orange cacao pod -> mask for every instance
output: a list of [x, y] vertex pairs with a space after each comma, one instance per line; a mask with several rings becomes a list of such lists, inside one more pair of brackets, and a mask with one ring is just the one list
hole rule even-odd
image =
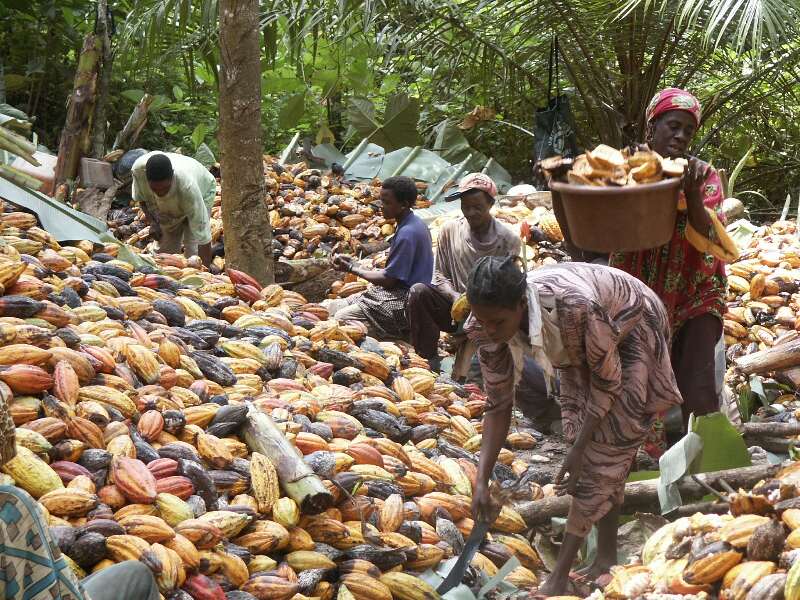
[[114, 483], [129, 500], [135, 503], [152, 504], [157, 494], [156, 481], [153, 475], [141, 461], [119, 455], [112, 463], [112, 471]]
[[356, 464], [370, 464], [384, 468], [384, 463], [383, 458], [377, 449], [365, 443], [356, 443], [350, 445], [345, 452], [347, 454], [355, 459]]
[[194, 492], [194, 486], [190, 480], [183, 476], [174, 475], [160, 478], [155, 480], [155, 486], [157, 493], [167, 493], [172, 494], [184, 500], [188, 499]]
[[158, 411], [154, 410], [150, 410], [142, 414], [137, 425], [137, 429], [139, 433], [146, 441], [151, 442], [156, 439], [157, 439], [163, 429], [164, 421], [162, 414]]
[[48, 372], [38, 366], [21, 364], [17, 364], [0, 369], [0, 379], [9, 386], [14, 393], [23, 394], [38, 394], [48, 390], [53, 386], [53, 379]]
[[78, 401], [78, 394], [80, 386], [79, 380], [77, 374], [71, 364], [65, 360], [61, 360], [56, 364], [53, 374], [54, 383], [53, 388], [53, 395], [60, 400], [72, 406], [76, 405]]

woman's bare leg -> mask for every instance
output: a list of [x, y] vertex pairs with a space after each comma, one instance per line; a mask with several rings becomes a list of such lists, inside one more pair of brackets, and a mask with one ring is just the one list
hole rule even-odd
[[619, 516], [619, 506], [615, 506], [597, 523], [598, 533], [598, 542], [597, 553], [592, 565], [580, 570], [579, 573], [592, 580], [608, 572], [613, 565], [617, 564], [617, 536]]
[[578, 552], [584, 539], [576, 535], [567, 533], [564, 537], [554, 569], [538, 591], [538, 595], [546, 596], [555, 596], [564, 595], [569, 578], [569, 574]]

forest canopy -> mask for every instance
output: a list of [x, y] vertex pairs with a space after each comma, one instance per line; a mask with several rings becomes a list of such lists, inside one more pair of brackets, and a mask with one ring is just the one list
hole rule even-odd
[[[349, 150], [365, 136], [380, 131], [397, 132], [378, 141], [393, 146], [429, 144], [443, 120], [458, 124], [477, 107], [486, 107], [482, 118], [464, 124], [463, 132], [474, 147], [504, 165], [518, 182], [530, 180], [535, 111], [548, 103], [548, 56], [554, 37], [559, 41], [559, 76], [551, 87], [569, 96], [581, 148], [602, 142], [618, 146], [643, 139], [643, 111], [654, 92], [664, 86], [684, 86], [698, 95], [704, 107], [703, 124], [692, 151], [717, 166], [737, 173], [734, 190], [755, 212], [769, 210], [798, 189], [800, 133], [800, 42], [796, 32], [798, 3], [785, 0], [723, 2], [631, 0], [627, 2], [547, 0], [412, 0], [357, 2], [349, 0], [271, 1], [261, 2], [262, 123], [265, 152], [279, 153], [297, 131], [312, 144], [327, 141]], [[113, 60], [107, 116], [110, 132], [119, 131], [144, 92], [154, 96], [151, 118], [138, 143], [145, 148], [178, 149], [192, 155], [205, 145], [217, 154], [219, 64], [218, 8], [216, 0], [125, 0], [111, 3]], [[0, 9], [0, 19], [13, 25], [0, 31], [0, 100], [32, 116], [39, 143], [54, 151], [66, 117], [66, 106], [83, 38], [96, 27], [96, 4], [70, 0], [7, 0]]]

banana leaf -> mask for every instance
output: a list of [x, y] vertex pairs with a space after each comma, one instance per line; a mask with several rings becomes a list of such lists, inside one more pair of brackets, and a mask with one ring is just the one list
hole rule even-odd
[[30, 132], [32, 125], [30, 121], [18, 119], [9, 115], [0, 112], [0, 125], [22, 134], [26, 134]]
[[28, 115], [24, 112], [6, 103], [0, 102], [0, 114], [22, 121], [28, 121], [29, 119]]

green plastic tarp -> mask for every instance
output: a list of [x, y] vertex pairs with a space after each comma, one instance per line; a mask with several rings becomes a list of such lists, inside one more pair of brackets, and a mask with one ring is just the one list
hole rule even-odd
[[330, 143], [313, 146], [312, 153], [329, 168], [335, 163], [346, 166], [344, 179], [348, 181], [369, 181], [376, 178], [384, 179], [393, 175], [404, 175], [429, 184], [427, 197], [435, 202], [439, 202], [446, 188], [456, 182], [465, 174], [476, 171], [486, 172], [496, 183], [501, 194], [506, 192], [512, 185], [511, 176], [500, 164], [471, 148], [461, 132], [451, 126], [441, 125], [432, 150], [419, 147], [404, 147], [388, 153], [379, 145], [363, 141], [357, 147], [345, 155]]

